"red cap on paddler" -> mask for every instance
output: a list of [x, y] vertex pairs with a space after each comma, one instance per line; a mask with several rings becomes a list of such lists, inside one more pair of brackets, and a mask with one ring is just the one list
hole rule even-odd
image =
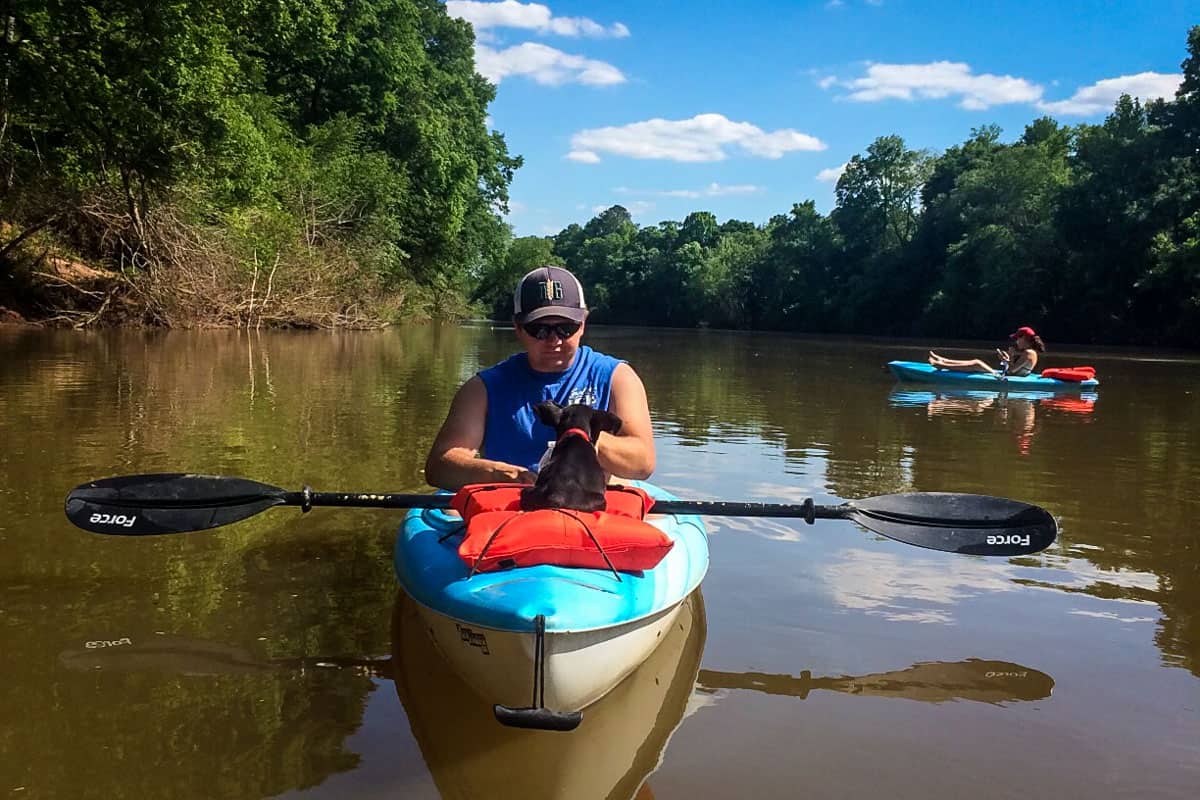
[[1017, 329], [1014, 333], [1010, 334], [1010, 339], [1016, 339], [1022, 336], [1032, 339], [1038, 335], [1034, 331], [1031, 327], [1023, 326]]
[[514, 294], [514, 316], [521, 322], [528, 322], [547, 317], [556, 316], [582, 323], [588, 314], [582, 286], [572, 273], [558, 266], [541, 266], [527, 273], [518, 284]]

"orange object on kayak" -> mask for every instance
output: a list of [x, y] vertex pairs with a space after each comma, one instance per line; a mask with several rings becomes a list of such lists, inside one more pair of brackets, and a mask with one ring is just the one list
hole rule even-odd
[[[493, 511], [520, 511], [520, 493], [528, 485], [509, 483], [473, 484], [462, 487], [451, 500], [451, 505], [468, 523], [475, 514]], [[606, 512], [642, 520], [655, 501], [643, 490], [630, 485], [609, 485], [606, 491]]]
[[1041, 373], [1042, 377], [1074, 382], [1080, 382], [1094, 378], [1096, 373], [1095, 367], [1087, 366], [1078, 366], [1074, 367], [1046, 368]]
[[496, 511], [477, 514], [468, 522], [465, 536], [458, 549], [459, 557], [476, 572], [548, 564], [559, 566], [634, 571], [654, 568], [675, 544], [663, 531], [646, 522], [615, 514], [554, 509], [543, 509], [529, 512]]
[[663, 531], [642, 519], [654, 500], [643, 490], [627, 486], [613, 486], [606, 491], [607, 511], [586, 512], [566, 509], [547, 509], [525, 512], [519, 510], [520, 493], [524, 486], [517, 484], [478, 484], [464, 487], [452, 499], [451, 506], [463, 516], [466, 524], [465, 536], [458, 549], [459, 557], [474, 571], [486, 571], [543, 564], [560, 566], [635, 571], [654, 568], [675, 544]]

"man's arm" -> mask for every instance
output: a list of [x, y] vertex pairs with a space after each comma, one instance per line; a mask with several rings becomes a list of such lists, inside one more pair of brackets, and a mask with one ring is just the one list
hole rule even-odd
[[479, 376], [474, 376], [458, 390], [446, 419], [432, 446], [425, 465], [426, 479], [430, 485], [453, 491], [472, 483], [501, 482], [533, 483], [537, 477], [525, 468], [503, 462], [478, 458], [478, 452], [483, 442], [486, 426], [487, 400], [486, 388]]
[[629, 364], [621, 363], [615, 370], [612, 377], [609, 410], [623, 421], [618, 435], [602, 433], [596, 443], [598, 456], [602, 466], [614, 476], [629, 479], [647, 479], [655, 469], [655, 452], [650, 414], [644, 384]]

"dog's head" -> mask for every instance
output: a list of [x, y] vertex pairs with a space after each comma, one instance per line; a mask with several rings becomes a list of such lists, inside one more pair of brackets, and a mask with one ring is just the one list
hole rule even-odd
[[566, 431], [575, 428], [588, 432], [593, 444], [601, 432], [618, 433], [622, 425], [620, 418], [612, 413], [581, 404], [574, 404], [563, 407], [551, 401], [543, 401], [534, 406], [534, 410], [540, 420], [555, 430], [556, 438], [560, 438]]

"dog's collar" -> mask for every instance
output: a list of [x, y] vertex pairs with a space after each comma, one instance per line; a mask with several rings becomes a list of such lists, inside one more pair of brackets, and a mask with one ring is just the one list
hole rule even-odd
[[558, 439], [560, 442], [564, 439], [572, 435], [576, 435], [581, 437], [590, 444], [591, 442], [591, 438], [588, 432], [580, 428], [571, 428], [563, 432], [563, 433]]

